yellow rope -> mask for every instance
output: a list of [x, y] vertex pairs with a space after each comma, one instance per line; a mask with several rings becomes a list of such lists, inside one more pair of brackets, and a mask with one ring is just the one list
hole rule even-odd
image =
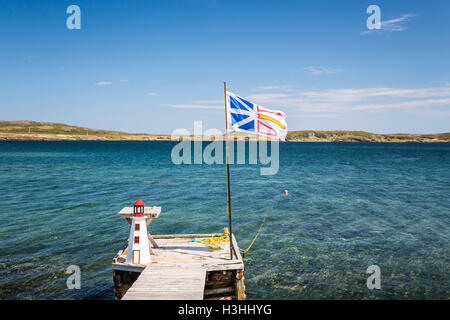
[[254, 238], [251, 243], [247, 249], [243, 250], [242, 249], [240, 250], [243, 255], [245, 255], [250, 249], [256, 240], [257, 238], [258, 237], [263, 225], [264, 225], [266, 219], [266, 215], [265, 214], [262, 222]]
[[220, 249], [221, 247], [221, 243], [227, 241], [229, 241], [229, 232], [225, 230], [223, 236], [218, 235], [216, 236], [205, 238], [197, 238], [190, 241], [194, 241], [199, 242], [205, 244], [208, 248], [213, 249]]
[[[212, 237], [204, 238], [198, 238], [188, 241], [191, 242], [197, 242], [205, 244], [208, 248], [213, 249], [220, 249], [221, 247], [221, 243], [227, 241], [229, 241], [229, 232], [225, 230], [224, 229], [224, 233], [222, 236], [218, 235]], [[264, 224], [266, 219], [266, 215], [265, 214], [262, 222], [255, 236], [249, 246], [249, 247], [244, 250], [240, 249], [240, 252], [244, 255], [250, 250], [259, 235]]]

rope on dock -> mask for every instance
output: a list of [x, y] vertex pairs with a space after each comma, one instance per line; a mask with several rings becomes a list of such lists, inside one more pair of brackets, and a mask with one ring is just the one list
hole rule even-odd
[[221, 249], [221, 243], [227, 241], [229, 241], [229, 232], [225, 230], [224, 229], [224, 234], [221, 236], [219, 235], [211, 237], [205, 238], [196, 238], [188, 242], [197, 242], [205, 244], [208, 248], [213, 249]]
[[[221, 249], [221, 243], [227, 241], [229, 241], [229, 232], [226, 230], [224, 230], [224, 234], [206, 238], [196, 238], [192, 240], [187, 241], [190, 242], [197, 242], [205, 244], [208, 248], [213, 249]], [[243, 250], [239, 249], [243, 257], [246, 255], [253, 245], [258, 237], [264, 224], [266, 220], [266, 216], [265, 214], [262, 222], [255, 236], [249, 246], [249, 247]]]
[[243, 257], [245, 257], [245, 255], [251, 248], [259, 235], [263, 225], [264, 225], [266, 219], [266, 215], [265, 214], [262, 222], [256, 234], [248, 248], [247, 248], [244, 250], [240, 249], [240, 251]]

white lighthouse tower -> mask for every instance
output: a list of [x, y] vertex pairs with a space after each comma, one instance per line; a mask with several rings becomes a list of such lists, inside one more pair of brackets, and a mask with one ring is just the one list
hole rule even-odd
[[149, 241], [147, 231], [146, 217], [144, 214], [144, 202], [139, 199], [133, 204], [133, 214], [131, 217], [131, 225], [126, 261], [127, 264], [147, 264], [151, 262]]

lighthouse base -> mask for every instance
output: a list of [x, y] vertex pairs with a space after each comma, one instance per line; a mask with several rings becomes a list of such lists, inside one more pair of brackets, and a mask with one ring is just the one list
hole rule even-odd
[[124, 256], [126, 257], [128, 245], [128, 240], [125, 245], [117, 254], [114, 258], [112, 266], [114, 287], [114, 296], [115, 300], [120, 300], [141, 274], [141, 273], [146, 267], [146, 265], [131, 265], [124, 263], [119, 262], [125, 262]]
[[127, 291], [137, 279], [140, 275], [142, 273], [138, 272], [128, 271], [117, 270], [113, 270], [114, 290], [114, 299], [116, 300], [120, 300], [124, 296]]

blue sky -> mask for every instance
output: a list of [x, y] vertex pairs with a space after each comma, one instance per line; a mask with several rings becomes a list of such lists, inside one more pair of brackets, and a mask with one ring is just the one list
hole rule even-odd
[[[229, 90], [265, 107], [286, 112], [289, 130], [362, 130], [381, 133], [398, 132], [434, 133], [450, 131], [450, 1], [236, 1], [232, 0], [140, 1], [12, 1], [0, 0], [0, 119], [60, 122], [94, 128], [153, 133], [170, 133], [179, 127], [193, 131], [193, 120], [203, 120], [203, 128], [224, 128], [222, 81], [226, 81]], [[367, 7], [376, 3], [381, 9], [382, 29], [374, 32], [366, 29]], [[66, 7], [76, 3], [81, 9], [81, 30], [68, 30], [66, 26]]]

